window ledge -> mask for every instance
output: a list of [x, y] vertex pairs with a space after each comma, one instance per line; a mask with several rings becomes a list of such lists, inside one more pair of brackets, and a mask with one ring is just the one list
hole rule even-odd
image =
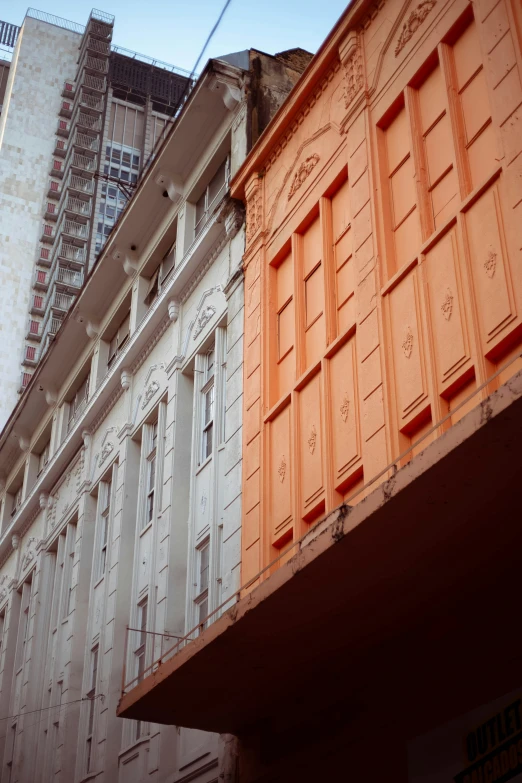
[[196, 470], [196, 475], [202, 471], [212, 460], [212, 454], [211, 454], [207, 457], [206, 457], [204, 461], [199, 464]]
[[146, 734], [128, 745], [123, 749], [119, 752], [118, 757], [119, 759], [140, 745], [150, 741], [150, 734]]
[[152, 527], [154, 520], [151, 520], [139, 533], [140, 538], [142, 536]]

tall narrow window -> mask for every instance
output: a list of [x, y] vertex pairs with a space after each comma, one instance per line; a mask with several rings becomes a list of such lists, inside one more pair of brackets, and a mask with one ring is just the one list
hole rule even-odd
[[196, 203], [195, 226], [195, 238], [199, 235], [205, 226], [213, 211], [217, 206], [224, 195], [228, 187], [229, 176], [229, 158], [227, 157], [220, 166], [215, 174]]
[[120, 324], [109, 344], [109, 353], [107, 366], [110, 368], [128, 340], [130, 332], [130, 312], [128, 312]]
[[63, 619], [69, 616], [72, 610], [74, 601], [73, 572], [75, 552], [75, 547], [76, 525], [70, 525], [67, 532], [67, 552], [64, 557], [63, 570]]
[[49, 459], [50, 445], [50, 441], [48, 441], [40, 453], [39, 457], [38, 476], [44, 470], [48, 463]]
[[94, 730], [95, 704], [97, 678], [98, 660], [98, 646], [91, 651], [91, 674], [90, 689], [86, 695], [89, 700], [88, 709], [88, 717], [86, 747], [86, 773], [92, 772], [92, 767], [93, 757], [92, 750]]
[[99, 500], [100, 515], [99, 518], [100, 529], [99, 536], [99, 551], [97, 577], [99, 579], [105, 574], [107, 561], [107, 548], [110, 516], [110, 512], [112, 488], [112, 483], [110, 481], [101, 483], [101, 500]]
[[[142, 681], [144, 674], [146, 662], [146, 649], [148, 613], [148, 599], [144, 599], [138, 606], [138, 645], [134, 652], [136, 665], [136, 675], [138, 682]], [[135, 730], [135, 739], [137, 740], [146, 733], [144, 729], [145, 724], [141, 721], [136, 721]]]
[[72, 399], [69, 404], [68, 431], [70, 430], [72, 426], [79, 417], [85, 408], [86, 408], [89, 396], [89, 392], [90, 374], [87, 375]]
[[31, 590], [31, 582], [25, 582], [22, 587], [18, 640], [16, 662], [16, 671], [20, 670], [25, 663], [26, 651], [29, 629], [30, 600]]
[[202, 632], [206, 626], [206, 621], [209, 611], [208, 595], [209, 579], [210, 555], [210, 543], [208, 538], [198, 550], [198, 554], [199, 564], [198, 571], [197, 594], [195, 599], [198, 623]]
[[215, 386], [214, 382], [215, 372], [215, 352], [213, 347], [206, 355], [205, 366], [205, 382], [202, 390], [203, 398], [202, 425], [202, 461], [206, 460], [212, 453], [213, 441], [214, 415]]
[[158, 423], [156, 422], [150, 426], [148, 437], [148, 446], [146, 472], [146, 506], [144, 522], [145, 526], [151, 522], [154, 516], [155, 500], [156, 466], [157, 441], [158, 435]]

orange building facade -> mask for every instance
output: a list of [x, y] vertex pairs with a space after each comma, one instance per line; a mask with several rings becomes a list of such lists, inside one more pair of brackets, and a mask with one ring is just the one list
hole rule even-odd
[[514, 0], [387, 2], [378, 6], [359, 3], [339, 21], [294, 92], [232, 183], [232, 195], [246, 200], [247, 209], [245, 272], [244, 482], [242, 583], [253, 585], [270, 573], [269, 565], [303, 537], [315, 522], [344, 502], [355, 503], [390, 475], [389, 464], [403, 465], [520, 369], [522, 334], [522, 167], [521, 6]]

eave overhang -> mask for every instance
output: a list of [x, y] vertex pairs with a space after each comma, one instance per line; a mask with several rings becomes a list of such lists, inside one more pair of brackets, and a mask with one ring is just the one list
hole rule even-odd
[[521, 371], [351, 509], [343, 506], [320, 523], [288, 561], [245, 595], [218, 620], [121, 698], [118, 716], [212, 731], [241, 734], [256, 726], [285, 727], [330, 704], [341, 704], [348, 714], [367, 713], [375, 702], [390, 704], [398, 725], [403, 720], [406, 731], [417, 731], [424, 720], [436, 720], [437, 712], [462, 702], [463, 710], [519, 685], [522, 631], [518, 622], [522, 530], [518, 488], [522, 477], [522, 375]]

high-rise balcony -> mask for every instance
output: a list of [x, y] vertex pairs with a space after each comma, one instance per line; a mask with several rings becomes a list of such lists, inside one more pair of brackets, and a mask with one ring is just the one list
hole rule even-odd
[[76, 89], [74, 81], [69, 79], [64, 82], [62, 90], [62, 96], [65, 98], [74, 98], [75, 93]]
[[39, 352], [37, 346], [31, 345], [25, 345], [23, 357], [22, 364], [26, 366], [30, 366], [34, 367], [37, 363], [39, 358]]
[[55, 227], [49, 224], [44, 223], [42, 226], [42, 232], [39, 240], [50, 243], [53, 243], [56, 234]]
[[101, 40], [93, 35], [95, 34], [85, 35], [85, 43], [81, 46], [95, 55], [109, 56], [110, 52], [110, 45], [109, 41], [105, 40]]
[[86, 152], [91, 153], [97, 153], [99, 149], [99, 142], [98, 138], [81, 132], [77, 130], [72, 141], [73, 146], [82, 154]]
[[41, 246], [39, 250], [39, 255], [37, 261], [41, 265], [46, 266], [50, 266], [52, 261], [51, 248], [48, 246]]
[[32, 297], [31, 307], [30, 310], [31, 314], [39, 315], [43, 315], [45, 310], [45, 297], [41, 295], [34, 294]]
[[50, 171], [51, 176], [62, 178], [64, 174], [65, 167], [64, 165], [64, 161], [53, 158]]
[[91, 201], [89, 200], [77, 198], [73, 196], [69, 196], [66, 201], [64, 208], [65, 212], [71, 213], [72, 215], [87, 218], [89, 218], [91, 214]]
[[23, 392], [29, 384], [30, 381], [32, 377], [32, 373], [27, 372], [22, 370], [21, 374], [20, 379], [19, 389], [18, 387], [19, 392]]
[[40, 290], [47, 291], [49, 284], [49, 279], [48, 272], [44, 270], [36, 269], [34, 273], [33, 284], [33, 288]]
[[62, 183], [56, 180], [50, 180], [48, 185], [47, 196], [54, 199], [59, 199], [61, 194], [62, 188]]
[[60, 107], [59, 115], [63, 117], [69, 118], [72, 116], [73, 104], [71, 100], [63, 100]]
[[96, 133], [99, 134], [102, 128], [101, 123], [101, 118], [97, 115], [89, 114], [83, 111], [82, 112], [81, 106], [76, 119], [76, 128], [82, 132]]
[[68, 290], [71, 289], [75, 292], [79, 290], [83, 283], [83, 274], [82, 272], [62, 267], [59, 267], [57, 271], [56, 280], [57, 286], [63, 287]]
[[46, 220], [51, 220], [56, 221], [58, 216], [58, 211], [56, 202], [47, 202], [45, 209], [44, 216]]
[[82, 223], [66, 218], [61, 222], [61, 231], [65, 238], [76, 240], [87, 241], [89, 234], [89, 227], [88, 223]]
[[27, 329], [25, 335], [26, 339], [37, 341], [41, 341], [41, 328], [42, 324], [41, 322], [31, 318], [29, 318], [27, 325]]
[[83, 172], [94, 173], [96, 169], [96, 158], [87, 156], [76, 152], [75, 152], [70, 159], [69, 163], [72, 169], [76, 169], [78, 173], [79, 172]]
[[108, 59], [104, 59], [99, 57], [96, 57], [88, 53], [87, 53], [83, 63], [83, 67], [87, 70], [95, 75], [100, 74], [106, 74], [108, 71]]
[[68, 137], [70, 132], [71, 124], [70, 122], [64, 119], [59, 119], [58, 126], [56, 131], [57, 135], [63, 136], [64, 137]]
[[88, 92], [82, 89], [79, 95], [78, 103], [85, 110], [89, 110], [93, 112], [102, 113], [104, 106], [104, 101], [103, 97], [96, 95], [91, 94]]
[[53, 294], [51, 301], [51, 306], [52, 310], [57, 311], [61, 314], [65, 314], [74, 300], [75, 297], [73, 295], [64, 293], [56, 290]]
[[68, 143], [65, 139], [59, 138], [55, 138], [55, 145], [53, 154], [61, 157], [65, 157], [68, 149]]
[[66, 186], [71, 193], [91, 195], [94, 193], [94, 183], [92, 179], [78, 175], [71, 171], [68, 176], [66, 183]]
[[81, 74], [80, 81], [83, 88], [95, 91], [103, 94], [106, 90], [107, 84], [105, 77], [96, 76], [85, 71]]
[[86, 255], [85, 248], [78, 246], [66, 241], [62, 241], [58, 248], [58, 259], [65, 260], [82, 266], [86, 260]]

